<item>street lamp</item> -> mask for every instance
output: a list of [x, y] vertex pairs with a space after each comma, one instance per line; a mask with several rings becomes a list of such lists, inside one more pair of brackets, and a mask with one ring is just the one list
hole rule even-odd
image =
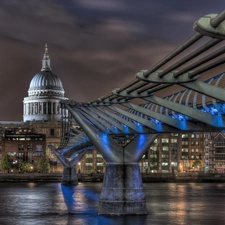
[[80, 174], [81, 170], [81, 163], [79, 161], [78, 165], [79, 165], [78, 171]]

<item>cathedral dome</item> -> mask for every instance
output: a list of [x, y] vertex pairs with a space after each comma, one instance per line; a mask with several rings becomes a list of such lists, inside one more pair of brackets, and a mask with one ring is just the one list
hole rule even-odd
[[[28, 97], [25, 97], [23, 103], [23, 122], [32, 121], [51, 121], [49, 120], [61, 121], [62, 114], [61, 107], [61, 100], [68, 100], [68, 98], [64, 97], [64, 91], [62, 83], [60, 79], [56, 74], [52, 72], [50, 65], [50, 56], [49, 58], [47, 43], [45, 46], [45, 50], [42, 61], [42, 66], [41, 71], [34, 76], [31, 81], [28, 91]], [[63, 110], [64, 114], [68, 112]]]
[[51, 96], [64, 96], [64, 91], [62, 83], [60, 79], [57, 75], [52, 72], [50, 65], [50, 56], [49, 58], [47, 43], [45, 46], [45, 50], [42, 61], [42, 67], [41, 72], [37, 73], [31, 80], [28, 92], [29, 96], [42, 96], [46, 95]]
[[50, 90], [64, 91], [61, 80], [60, 81], [59, 77], [50, 70], [43, 70], [35, 75], [32, 79], [30, 83], [29, 90], [27, 91], [33, 91], [44, 90], [48, 89], [47, 90], [51, 89]]

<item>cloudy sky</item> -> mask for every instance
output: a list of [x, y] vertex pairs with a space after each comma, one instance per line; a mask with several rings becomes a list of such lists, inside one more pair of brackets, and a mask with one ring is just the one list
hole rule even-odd
[[44, 44], [48, 43], [52, 69], [60, 78], [66, 91], [65, 96], [76, 101], [85, 101], [94, 100], [101, 96], [109, 94], [114, 88], [121, 87], [130, 81], [134, 79], [135, 73], [142, 69], [148, 69], [196, 32], [192, 28], [194, 22], [201, 17], [210, 13], [220, 13], [224, 8], [224, 0], [191, 0], [187, 1], [171, 0], [72, 0], [0, 0], [0, 116], [0, 120], [22, 121], [22, 113], [23, 98], [27, 96], [30, 82], [34, 75], [40, 71], [42, 58], [44, 51]]

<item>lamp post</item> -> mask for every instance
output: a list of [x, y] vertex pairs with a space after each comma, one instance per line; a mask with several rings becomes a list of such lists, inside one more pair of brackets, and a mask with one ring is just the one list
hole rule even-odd
[[81, 163], [79, 161], [78, 166], [79, 166], [78, 169], [79, 174], [81, 171]]

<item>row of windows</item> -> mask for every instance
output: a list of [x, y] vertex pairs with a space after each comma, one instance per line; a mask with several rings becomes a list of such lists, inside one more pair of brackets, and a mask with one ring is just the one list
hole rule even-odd
[[[191, 149], [191, 152], [199, 152], [201, 151], [197, 148], [195, 149]], [[188, 149], [189, 148], [182, 148], [182, 152], [189, 152]]]
[[225, 148], [216, 148], [215, 151], [215, 153], [225, 153]]
[[[198, 141], [191, 141], [191, 146], [199, 146], [200, 142]], [[189, 141], [187, 139], [186, 141], [182, 141], [182, 145], [189, 145]]]
[[225, 160], [225, 155], [215, 155], [215, 159], [218, 160]]
[[[163, 144], [169, 143], [169, 138], [162, 138], [161, 141], [161, 143], [165, 143]], [[171, 138], [170, 141], [170, 143], [177, 143], [178, 141], [179, 140], [175, 138]], [[156, 143], [154, 144], [159, 143], [160, 143], [160, 139], [155, 139], [153, 143]]]
[[189, 157], [188, 155], [183, 155], [182, 154], [181, 159], [185, 160], [183, 159], [193, 159], [191, 160], [196, 159], [202, 160], [200, 159], [202, 159], [201, 155], [194, 155], [196, 156], [193, 155]]
[[[35, 151], [39, 151], [43, 152], [44, 150], [42, 145], [40, 144], [36, 144], [33, 148], [33, 144], [32, 143], [28, 143], [27, 146], [27, 150], [28, 150], [32, 151], [34, 148]], [[18, 149], [19, 151], [23, 151], [25, 149], [24, 144], [18, 144]]]
[[215, 141], [215, 145], [218, 146], [225, 146], [225, 139], [216, 139]]
[[26, 154], [22, 152], [7, 152], [8, 155], [13, 156], [20, 158], [22, 158], [26, 156], [29, 158], [35, 156], [43, 156], [43, 152], [28, 152], [28, 154]]
[[23, 138], [9, 137], [7, 137], [6, 140], [19, 141], [27, 141], [36, 140], [34, 141], [38, 140], [41, 141], [44, 139], [42, 138], [29, 137]]
[[[91, 153], [87, 153], [86, 155], [85, 153], [85, 158], [93, 158], [93, 154]], [[96, 157], [99, 158], [103, 158], [101, 154], [97, 154]]]
[[[142, 167], [148, 167], [149, 164], [151, 168], [152, 167], [159, 165], [158, 164], [158, 162], [149, 162], [151, 163], [145, 162], [140, 162], [139, 165], [140, 167], [144, 166]], [[162, 161], [161, 166], [168, 166], [169, 165], [168, 162], [163, 162]], [[171, 166], [177, 166], [177, 162], [173, 162], [172, 161]]]
[[[28, 151], [29, 150], [33, 150], [32, 143], [28, 143], [27, 146]], [[22, 144], [18, 144], [18, 150], [24, 150], [24, 145]]]
[[[102, 162], [97, 162], [96, 165], [99, 166], [103, 166], [105, 164]], [[85, 166], [93, 166], [93, 163], [85, 163]]]
[[54, 103], [47, 102], [43, 102], [43, 103], [38, 105], [38, 103], [30, 103], [26, 104], [24, 108], [25, 110], [25, 114], [30, 115], [41, 113], [46, 114], [57, 114], [55, 113], [59, 114], [60, 110], [60, 108], [58, 104], [54, 102]]
[[[202, 134], [191, 134], [191, 138], [198, 138], [202, 137]], [[182, 134], [182, 138], [188, 138], [189, 134]]]

